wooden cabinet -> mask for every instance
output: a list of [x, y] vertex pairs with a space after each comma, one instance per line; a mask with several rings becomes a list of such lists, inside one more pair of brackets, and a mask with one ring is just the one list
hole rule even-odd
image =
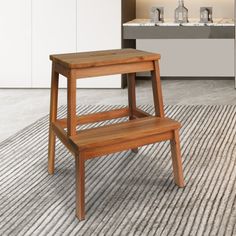
[[[37, 88], [50, 88], [51, 64], [49, 58], [49, 54], [76, 52], [76, 0], [32, 0], [32, 87]], [[66, 85], [66, 80], [62, 79], [60, 85], [62, 87]]]
[[[181, 27], [177, 30], [170, 26], [162, 27], [154, 27], [155, 32], [151, 32], [151, 27], [140, 27], [143, 35], [140, 38], [140, 31], [131, 27], [136, 36], [132, 39], [137, 39], [137, 49], [160, 53], [162, 55], [161, 66], [161, 75], [169, 77], [221, 77], [230, 77], [235, 76], [236, 66], [236, 62], [235, 57], [236, 53], [235, 34], [235, 30], [232, 26], [228, 27], [219, 25], [214, 27]], [[220, 1], [214, 0], [207, 0], [199, 1], [196, 0], [192, 1], [186, 1], [186, 6], [189, 10], [190, 21], [199, 21], [199, 11], [201, 6], [209, 6], [213, 7], [213, 19], [214, 23], [225, 18], [234, 18], [234, 12], [236, 5], [236, 0], [224, 0]], [[137, 19], [147, 19], [149, 16], [150, 7], [155, 6], [152, 0], [137, 0]], [[159, 6], [165, 7], [165, 16], [166, 22], [173, 20], [173, 14], [174, 10], [177, 5], [177, 1], [169, 1], [159, 0]]]
[[0, 80], [0, 87], [6, 88], [11, 87], [31, 87], [31, 0], [9, 0], [7, 1], [1, 1], [0, 14], [1, 43], [0, 46], [1, 55], [0, 60], [1, 65]]
[[234, 77], [234, 39], [176, 39], [169, 40], [161, 39], [137, 39], [137, 49], [153, 52], [157, 52], [161, 54], [162, 58], [161, 63], [161, 75], [168, 77]]

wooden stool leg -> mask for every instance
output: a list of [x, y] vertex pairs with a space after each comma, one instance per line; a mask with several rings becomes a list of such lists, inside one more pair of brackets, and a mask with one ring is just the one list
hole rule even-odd
[[155, 109], [155, 116], [163, 118], [164, 116], [164, 112], [163, 101], [162, 92], [160, 76], [159, 62], [158, 61], [154, 61], [154, 71], [152, 71], [152, 81], [153, 97]]
[[76, 177], [76, 215], [79, 220], [84, 220], [85, 218], [85, 162], [82, 155], [76, 155], [75, 157], [76, 167], [75, 171]]
[[52, 128], [51, 124], [56, 121], [57, 117], [58, 96], [58, 85], [59, 75], [54, 69], [54, 65], [52, 65], [51, 87], [50, 107], [50, 111], [49, 130], [49, 137], [48, 156], [48, 170], [49, 174], [53, 174], [54, 173], [55, 157], [55, 143], [56, 137], [52, 129]]
[[[134, 114], [134, 112], [133, 112], [136, 108], [136, 99], [135, 84], [136, 74], [134, 73], [130, 73], [132, 74], [127, 74], [127, 78], [128, 92], [128, 96], [129, 112], [129, 120], [135, 119]], [[131, 150], [135, 153], [138, 153], [138, 148], [136, 148], [134, 149]]]
[[69, 137], [72, 136], [76, 135], [76, 98], [76, 79], [74, 78], [68, 78], [67, 81], [67, 123], [68, 135]]
[[174, 175], [175, 181], [175, 182], [179, 187], [183, 187], [185, 186], [184, 182], [182, 166], [181, 154], [180, 143], [179, 136], [179, 132], [180, 131], [176, 130], [174, 132], [174, 139], [170, 141], [171, 143], [171, 144], [172, 162]]

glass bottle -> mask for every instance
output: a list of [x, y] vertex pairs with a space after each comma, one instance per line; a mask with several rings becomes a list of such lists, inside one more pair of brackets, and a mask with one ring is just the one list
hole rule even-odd
[[159, 23], [160, 21], [160, 17], [161, 13], [159, 9], [157, 7], [154, 12], [154, 23]]
[[178, 23], [187, 23], [188, 21], [188, 10], [184, 5], [184, 0], [178, 0], [179, 4], [179, 5], [175, 10], [175, 22]]

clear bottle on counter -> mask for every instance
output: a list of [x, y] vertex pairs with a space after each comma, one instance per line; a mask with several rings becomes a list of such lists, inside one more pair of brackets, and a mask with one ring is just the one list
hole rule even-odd
[[175, 10], [175, 23], [188, 23], [188, 10], [184, 5], [184, 0], [178, 0], [179, 4], [179, 5]]

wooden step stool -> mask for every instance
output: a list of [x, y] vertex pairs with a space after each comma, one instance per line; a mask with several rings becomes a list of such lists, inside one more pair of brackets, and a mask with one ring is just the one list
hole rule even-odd
[[[82, 221], [85, 217], [85, 160], [112, 153], [131, 149], [136, 152], [138, 147], [161, 141], [170, 140], [172, 155], [172, 160], [175, 182], [180, 187], [184, 187], [181, 158], [179, 136], [180, 123], [171, 119], [164, 117], [162, 94], [159, 67], [159, 63], [160, 55], [131, 49], [125, 49], [121, 50], [115, 50], [55, 55], [51, 55], [52, 65], [51, 93], [50, 114], [49, 142], [48, 165], [48, 170], [50, 174], [54, 174], [55, 139], [56, 135], [75, 157], [76, 173], [76, 216]], [[80, 116], [76, 116], [76, 79], [98, 76], [111, 75], [114, 74], [128, 74], [128, 100], [129, 104], [128, 108], [118, 109], [110, 111], [84, 115]], [[135, 84], [135, 72], [151, 71], [155, 111], [155, 116], [152, 116], [136, 107]], [[58, 87], [59, 74], [64, 75], [67, 79], [67, 118], [63, 119], [57, 119]], [[130, 121], [80, 131], [76, 132], [76, 126], [79, 125], [128, 116]]]

